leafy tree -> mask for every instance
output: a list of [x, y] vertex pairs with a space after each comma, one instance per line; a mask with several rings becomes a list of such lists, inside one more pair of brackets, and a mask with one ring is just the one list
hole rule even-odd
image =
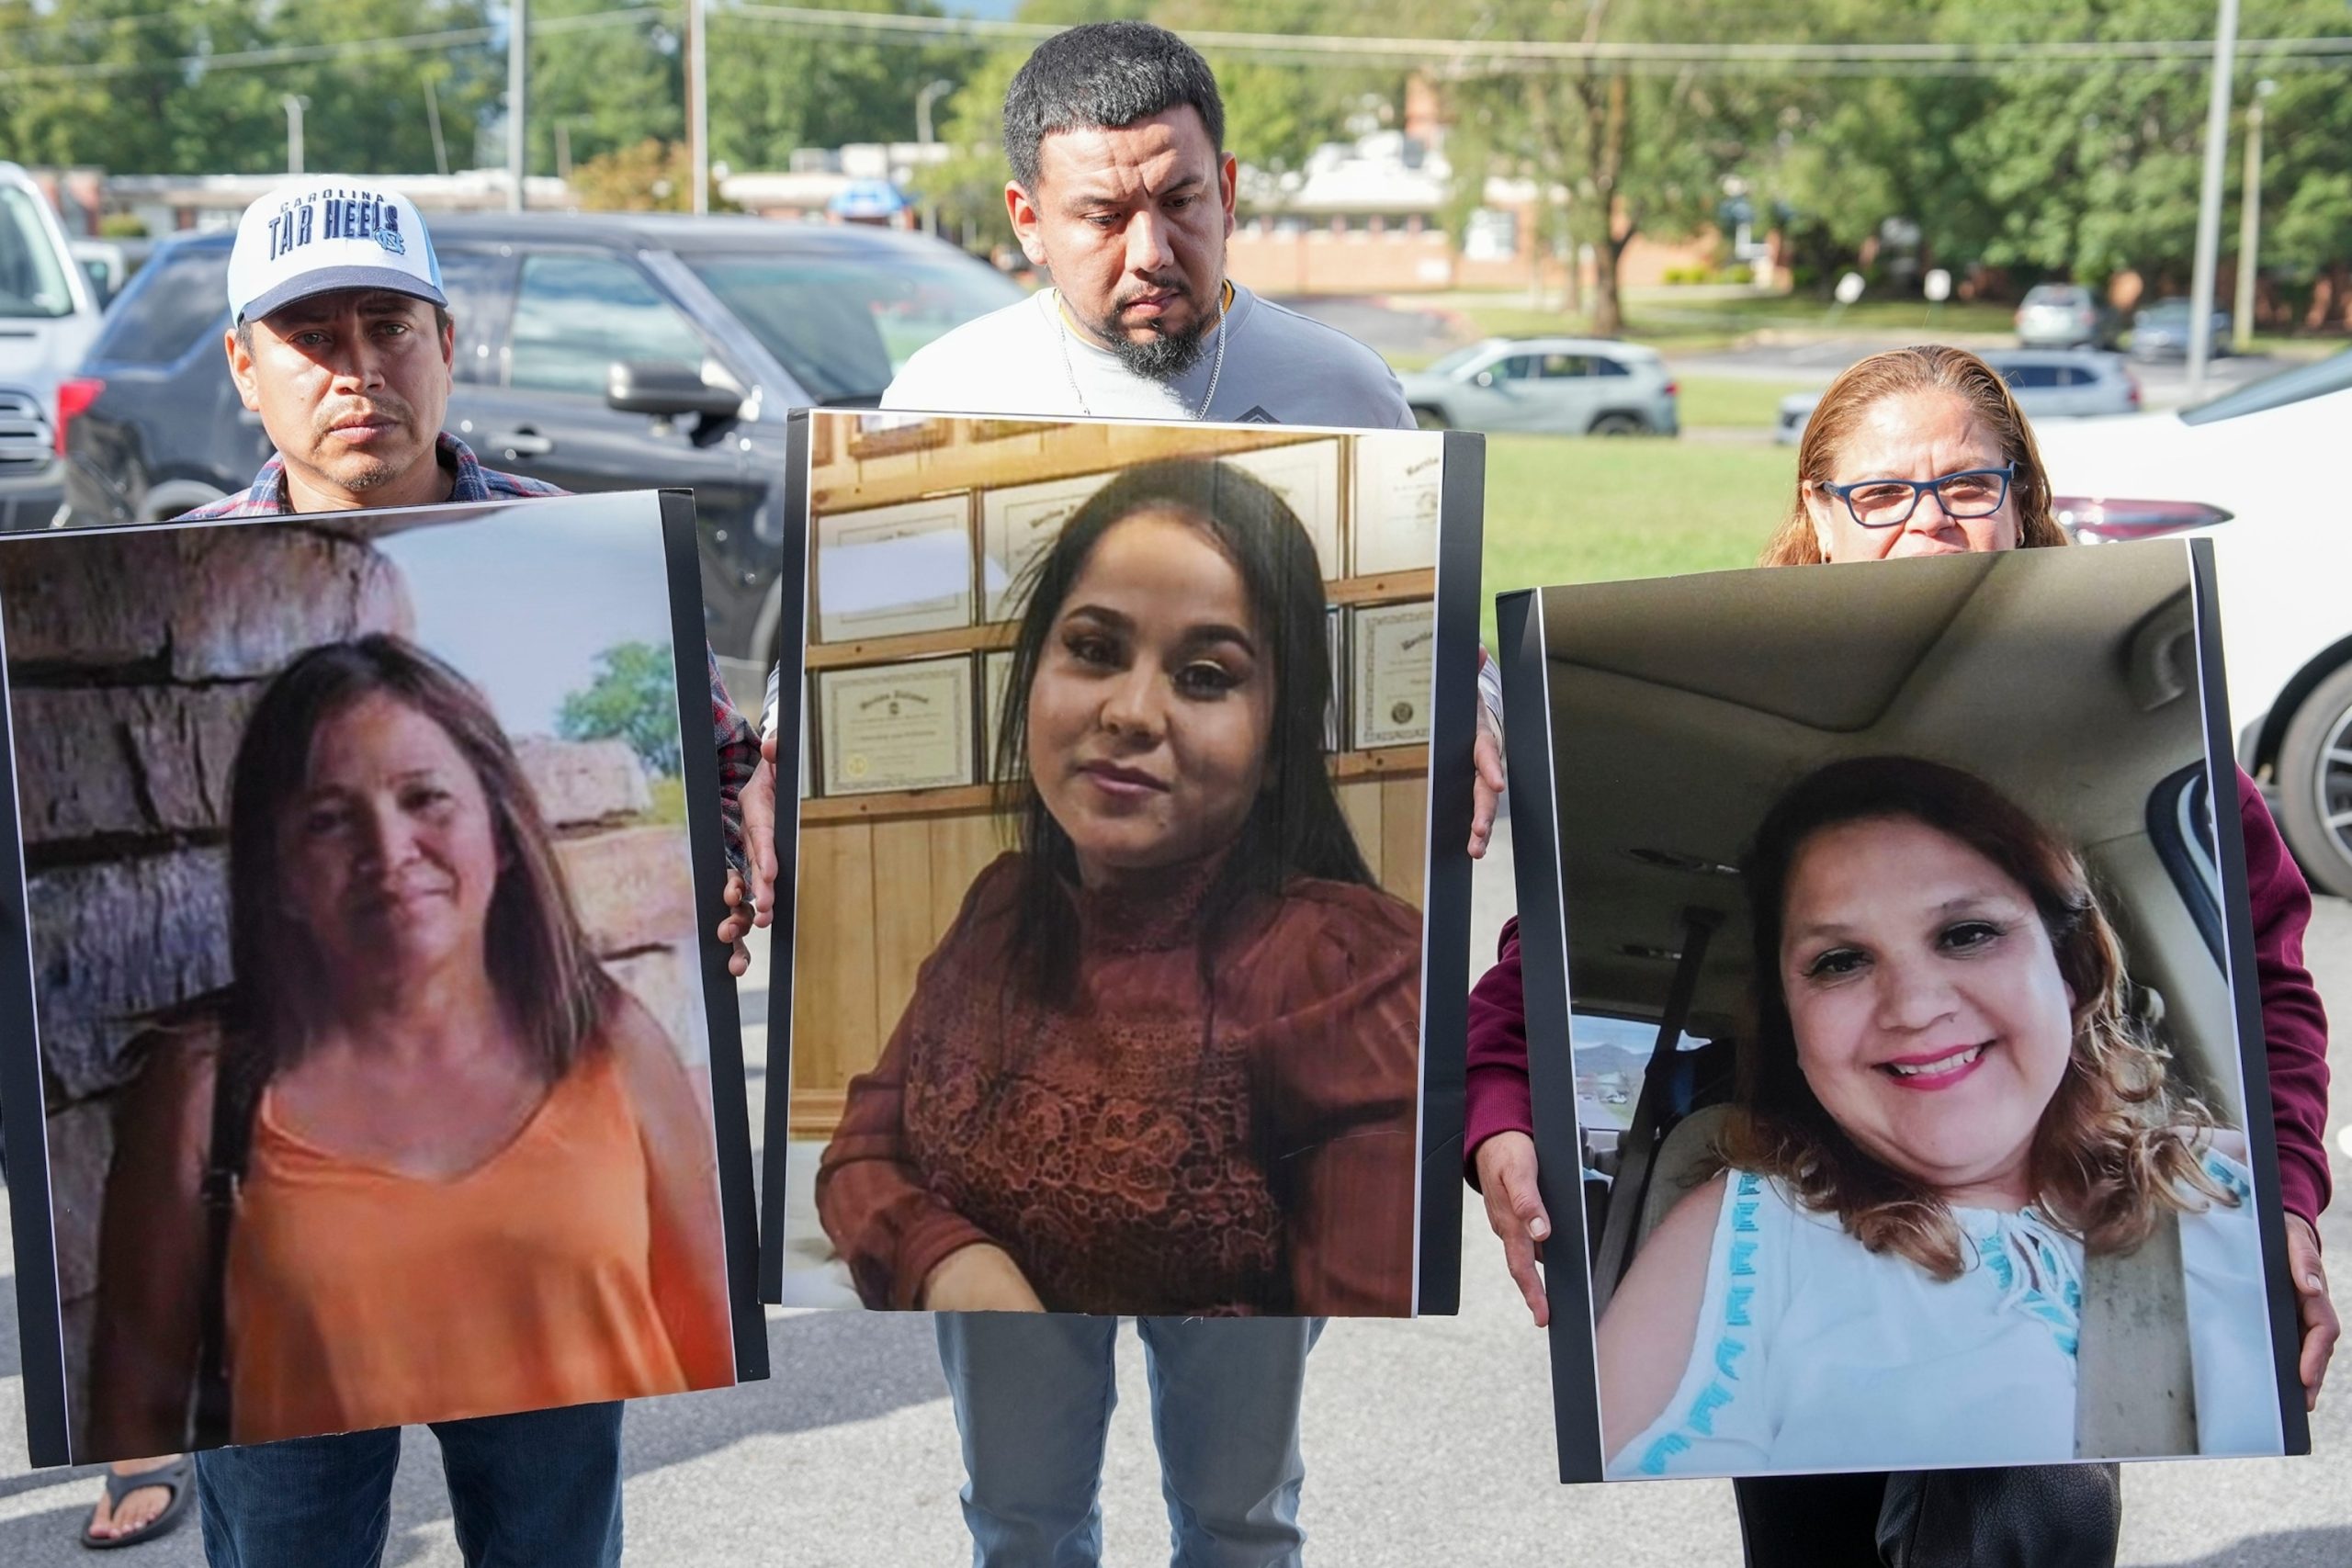
[[[1596, 260], [1591, 330], [1604, 336], [1623, 332], [1619, 266], [1634, 236], [1646, 231], [1685, 234], [1713, 218], [1724, 175], [1747, 164], [1788, 90], [1785, 78], [1764, 69], [1744, 74], [1592, 56], [1542, 63], [1520, 60], [1470, 77], [1453, 89], [1454, 107], [1466, 131], [1465, 169], [1519, 174], [1568, 195], [1561, 219], [1574, 242], [1591, 246]], [[1446, 29], [1464, 37], [1474, 24], [1484, 39], [1526, 43], [1728, 41], [1786, 33], [1786, 18], [1726, 0], [1490, 0], [1444, 9]]]
[[[603, 153], [574, 167], [571, 186], [580, 206], [585, 210], [691, 211], [692, 170], [689, 151], [684, 142], [648, 138], [633, 146]], [[735, 210], [717, 193], [715, 176], [711, 192], [707, 193], [707, 211]]]
[[564, 696], [556, 719], [559, 738], [572, 741], [617, 739], [628, 744], [650, 773], [658, 776], [676, 776], [683, 763], [678, 727], [674, 671], [670, 649], [651, 643], [632, 641], [611, 646], [595, 655], [596, 675], [591, 685]]

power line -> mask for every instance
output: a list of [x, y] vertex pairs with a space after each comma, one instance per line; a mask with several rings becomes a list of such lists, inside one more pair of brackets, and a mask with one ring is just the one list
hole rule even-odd
[[[278, 46], [144, 61], [72, 63], [25, 67], [0, 73], [0, 82], [106, 78], [160, 72], [232, 70], [388, 53], [411, 53], [447, 50], [503, 39], [504, 28], [485, 26], [425, 33]], [[642, 21], [659, 15], [650, 8], [640, 7], [551, 19], [533, 24], [534, 35], [583, 31]]]
[[[1606, 62], [1677, 68], [1692, 65], [1936, 64], [1988, 68], [2022, 63], [2210, 62], [2214, 49], [2211, 39], [2028, 40], [1976, 42], [1698, 43], [1482, 39], [1264, 33], [1188, 29], [1183, 36], [1194, 47], [1301, 61], [1344, 59], [1410, 63], [1437, 60], [1513, 70], [1567, 62]], [[741, 0], [714, 15], [797, 25], [814, 30], [867, 32], [924, 41], [1041, 40], [1065, 29], [1057, 25], [986, 18], [835, 10]], [[2281, 59], [2352, 59], [2352, 36], [2241, 40], [2240, 49]]]

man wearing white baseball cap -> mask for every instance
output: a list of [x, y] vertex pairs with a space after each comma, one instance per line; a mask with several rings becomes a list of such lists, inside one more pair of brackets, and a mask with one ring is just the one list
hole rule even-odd
[[[259, 414], [277, 451], [244, 492], [186, 515], [216, 518], [501, 500], [559, 493], [542, 482], [487, 469], [441, 426], [450, 391], [454, 333], [425, 223], [409, 198], [361, 177], [322, 176], [283, 186], [254, 203], [242, 219], [227, 277], [234, 323], [223, 346], [243, 404]], [[436, 1424], [459, 1549], [473, 1568], [571, 1568], [618, 1562], [621, 1545], [620, 1404], [599, 1404]], [[204, 1551], [214, 1568], [371, 1568], [382, 1559], [401, 1434], [392, 1428], [204, 1450], [197, 1459]], [[712, 717], [729, 858], [727, 919], [716, 934], [735, 947], [735, 973], [749, 961], [741, 938], [767, 920], [773, 884], [773, 768], [761, 761], [757, 739], [728, 697], [711, 660]]]

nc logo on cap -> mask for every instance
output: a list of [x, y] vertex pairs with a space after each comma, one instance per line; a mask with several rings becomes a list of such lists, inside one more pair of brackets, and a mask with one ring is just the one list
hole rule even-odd
[[411, 199], [372, 180], [326, 175], [287, 183], [251, 205], [240, 223], [226, 278], [232, 314], [237, 321], [257, 320], [301, 299], [328, 292], [373, 289], [409, 295], [447, 309], [439, 271], [422, 216]]

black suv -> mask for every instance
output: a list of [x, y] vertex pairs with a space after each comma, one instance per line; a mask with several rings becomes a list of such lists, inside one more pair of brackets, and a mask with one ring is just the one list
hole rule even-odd
[[[704, 593], [711, 643], [723, 659], [765, 668], [780, 626], [786, 412], [797, 405], [871, 406], [907, 355], [944, 331], [1022, 297], [1019, 288], [985, 265], [933, 239], [867, 228], [787, 224], [751, 218], [526, 214], [437, 218], [430, 226], [456, 325], [456, 363], [447, 425], [489, 466], [534, 476], [575, 491], [691, 486], [702, 527]], [[158, 521], [243, 488], [272, 450], [256, 416], [243, 410], [225, 367], [227, 233], [177, 241], [158, 251], [116, 301], [82, 371], [87, 405], [66, 423], [66, 502], [75, 524]]]

